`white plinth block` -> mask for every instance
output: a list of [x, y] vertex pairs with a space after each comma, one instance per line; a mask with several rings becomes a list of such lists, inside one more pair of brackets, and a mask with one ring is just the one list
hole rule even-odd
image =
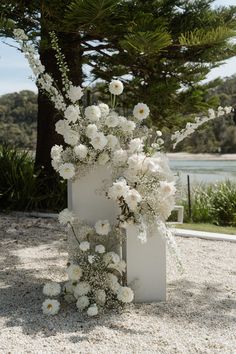
[[148, 235], [148, 240], [143, 245], [137, 237], [137, 231], [135, 226], [129, 226], [127, 230], [126, 256], [127, 268], [127, 283], [133, 287], [135, 295], [134, 302], [149, 302], [166, 301], [166, 243], [164, 238], [156, 232], [152, 234]]

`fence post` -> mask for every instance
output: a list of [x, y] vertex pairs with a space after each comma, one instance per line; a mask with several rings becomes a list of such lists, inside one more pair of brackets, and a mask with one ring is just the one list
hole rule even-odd
[[191, 198], [191, 190], [190, 181], [190, 177], [191, 176], [187, 175], [187, 180], [188, 196], [188, 205], [189, 219], [192, 220], [192, 213]]

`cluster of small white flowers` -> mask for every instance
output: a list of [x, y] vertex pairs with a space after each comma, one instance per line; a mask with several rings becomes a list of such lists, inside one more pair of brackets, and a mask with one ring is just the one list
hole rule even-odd
[[179, 143], [192, 134], [202, 125], [207, 122], [214, 119], [225, 115], [229, 115], [232, 111], [233, 108], [230, 106], [223, 107], [219, 106], [217, 110], [209, 109], [208, 112], [208, 116], [196, 117], [194, 121], [195, 122], [190, 123], [190, 122], [187, 123], [185, 128], [180, 131], [176, 131], [171, 137], [171, 140], [175, 142], [172, 147], [175, 148]]

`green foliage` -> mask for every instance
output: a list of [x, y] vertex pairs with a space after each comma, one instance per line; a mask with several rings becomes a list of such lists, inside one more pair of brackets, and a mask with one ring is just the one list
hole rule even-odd
[[43, 171], [34, 172], [34, 161], [32, 156], [27, 152], [15, 149], [7, 144], [0, 145], [0, 202], [1, 210], [48, 210], [57, 211], [62, 209], [66, 204], [66, 184], [53, 176], [49, 182], [49, 177], [43, 177]]
[[228, 38], [235, 35], [235, 31], [232, 30], [226, 27], [219, 26], [219, 27], [211, 29], [213, 30], [196, 29], [193, 31], [182, 34], [179, 38], [179, 43], [184, 46], [184, 45], [189, 46], [203, 46], [207, 45], [218, 44], [221, 42], [223, 42]]

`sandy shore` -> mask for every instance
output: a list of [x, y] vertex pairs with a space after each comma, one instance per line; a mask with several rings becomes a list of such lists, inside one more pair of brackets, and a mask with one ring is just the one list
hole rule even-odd
[[168, 158], [171, 160], [236, 160], [236, 154], [193, 154], [183, 152], [180, 152], [176, 153], [167, 153]]
[[57, 354], [61, 353], [118, 354], [149, 354], [153, 353], [174, 354], [208, 353], [231, 354], [236, 353], [236, 305], [235, 301], [236, 291], [236, 244], [195, 239], [177, 238], [186, 272], [181, 277], [176, 271], [172, 261], [168, 260], [168, 301], [164, 303], [131, 305], [121, 314], [109, 313], [103, 317], [88, 319], [80, 315], [72, 305], [64, 306], [57, 317], [45, 317], [41, 311], [41, 304], [44, 298], [42, 294], [42, 285], [47, 279], [65, 280], [64, 271], [67, 259], [65, 234], [56, 221], [52, 220], [7, 216], [1, 215], [0, 220], [1, 271], [0, 280], [0, 354]]

